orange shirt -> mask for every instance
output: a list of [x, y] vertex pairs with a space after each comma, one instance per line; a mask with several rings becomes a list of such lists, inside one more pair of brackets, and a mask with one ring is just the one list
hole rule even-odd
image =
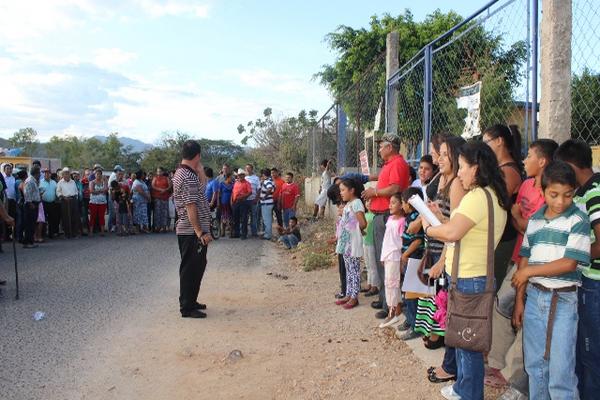
[[252, 193], [252, 189], [251, 184], [247, 181], [246, 180], [242, 181], [236, 180], [233, 187], [232, 198], [233, 202], [235, 203], [237, 199], [241, 196], [247, 195]]
[[273, 198], [276, 203], [280, 200], [280, 197], [283, 186], [285, 182], [281, 177], [280, 178], [274, 179], [273, 180], [273, 181], [275, 185], [275, 190], [273, 193]]
[[[169, 185], [168, 177], [164, 176], [158, 176], [154, 177], [151, 185], [161, 189], [168, 189]], [[152, 189], [152, 197], [157, 199], [164, 200], [168, 200], [169, 196], [169, 192], [160, 192], [156, 190]]]

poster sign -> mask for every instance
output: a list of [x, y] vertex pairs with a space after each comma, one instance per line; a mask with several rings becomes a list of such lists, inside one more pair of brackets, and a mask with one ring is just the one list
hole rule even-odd
[[469, 86], [459, 88], [458, 92], [458, 96], [456, 99], [458, 109], [467, 109], [467, 115], [465, 119], [465, 124], [462, 135], [463, 139], [469, 139], [481, 135], [480, 120], [480, 107], [481, 81]]
[[365, 175], [369, 175], [370, 174], [368, 158], [368, 153], [365, 149], [359, 153], [359, 157], [361, 166], [361, 173]]
[[381, 122], [382, 109], [382, 105], [383, 99], [379, 104], [378, 109], [375, 116], [374, 127], [373, 131], [378, 131], [380, 130]]

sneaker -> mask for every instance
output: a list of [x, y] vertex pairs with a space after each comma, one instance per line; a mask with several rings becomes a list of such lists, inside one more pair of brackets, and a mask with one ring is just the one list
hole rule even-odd
[[403, 332], [408, 330], [412, 327], [411, 326], [407, 321], [404, 321], [404, 322], [396, 327], [396, 328], [399, 332]]
[[450, 400], [461, 400], [461, 398], [453, 389], [453, 385], [449, 385], [444, 387], [441, 389], [441, 394], [445, 399]]
[[389, 327], [399, 322], [400, 321], [400, 317], [398, 316], [392, 316], [394, 317], [389, 317], [384, 320], [379, 326], [379, 328], [384, 328]]
[[516, 389], [510, 386], [507, 390], [498, 397], [498, 400], [526, 400], [529, 398], [528, 397]]
[[[406, 341], [418, 338], [419, 336], [419, 334], [418, 334], [412, 330], [411, 330], [404, 332], [400, 337], [401, 340]], [[399, 333], [399, 331], [396, 332]]]

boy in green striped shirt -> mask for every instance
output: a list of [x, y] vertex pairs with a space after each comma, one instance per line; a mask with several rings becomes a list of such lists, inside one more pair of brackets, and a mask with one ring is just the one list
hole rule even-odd
[[592, 168], [592, 151], [588, 144], [579, 140], [568, 140], [557, 149], [555, 157], [568, 163], [574, 169], [579, 188], [575, 194], [574, 201], [581, 210], [587, 213], [590, 219], [592, 240], [591, 249], [591, 264], [582, 270], [582, 284], [579, 290], [579, 299], [578, 312], [579, 316], [576, 361], [576, 372], [581, 400], [595, 399], [600, 391], [600, 240], [596, 240], [600, 235], [600, 174], [594, 172]]
[[542, 187], [546, 204], [530, 218], [520, 251], [521, 258], [518, 269], [511, 280], [517, 291], [512, 323], [517, 327], [523, 324], [523, 344], [525, 369], [529, 376], [529, 393], [531, 399], [579, 399], [575, 371], [575, 351], [577, 339], [577, 289], [581, 284], [581, 267], [590, 263], [590, 225], [588, 216], [572, 202], [577, 185], [575, 171], [564, 161], [554, 161], [546, 167], [542, 176]]

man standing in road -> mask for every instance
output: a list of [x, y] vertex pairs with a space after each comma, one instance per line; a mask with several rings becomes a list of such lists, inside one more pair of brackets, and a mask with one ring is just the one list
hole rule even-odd
[[400, 139], [398, 135], [387, 133], [382, 136], [378, 141], [379, 145], [379, 154], [383, 160], [384, 164], [378, 176], [372, 176], [370, 180], [377, 180], [377, 184], [375, 188], [369, 188], [364, 191], [362, 196], [365, 201], [371, 199], [370, 211], [374, 213], [373, 223], [374, 231], [373, 229], [376, 256], [377, 270], [382, 282], [379, 292], [379, 300], [372, 303], [372, 308], [381, 309], [375, 316], [381, 319], [388, 317], [388, 313], [385, 294], [384, 278], [385, 274], [383, 263], [380, 261], [381, 257], [382, 245], [385, 232], [385, 225], [389, 216], [389, 206], [390, 198], [393, 194], [401, 192], [409, 186], [409, 169], [407, 163], [399, 153], [400, 145]]
[[182, 160], [173, 177], [173, 195], [178, 217], [176, 225], [176, 231], [181, 258], [180, 271], [180, 294], [179, 299], [181, 316], [185, 318], [206, 318], [207, 314], [202, 311], [206, 309], [206, 305], [197, 302], [200, 287], [207, 263], [207, 245], [212, 239], [210, 232], [210, 212], [205, 194], [205, 183], [199, 179], [197, 172], [202, 169], [200, 156], [201, 150], [199, 143], [193, 140], [188, 140], [182, 146]]
[[66, 167], [62, 169], [62, 178], [58, 183], [56, 189], [56, 195], [60, 202], [61, 206], [61, 218], [63, 230], [66, 238], [72, 238], [77, 237], [80, 231], [80, 219], [78, 207], [78, 189], [76, 183], [71, 178], [71, 173], [70, 168]]
[[257, 175], [254, 174], [254, 168], [252, 164], [247, 164], [245, 170], [246, 168], [246, 175], [245, 179], [250, 183], [252, 190], [252, 194], [246, 199], [250, 201], [250, 206], [249, 213], [250, 219], [251, 233], [253, 237], [258, 237], [259, 206], [260, 188], [261, 184], [260, 179]]

